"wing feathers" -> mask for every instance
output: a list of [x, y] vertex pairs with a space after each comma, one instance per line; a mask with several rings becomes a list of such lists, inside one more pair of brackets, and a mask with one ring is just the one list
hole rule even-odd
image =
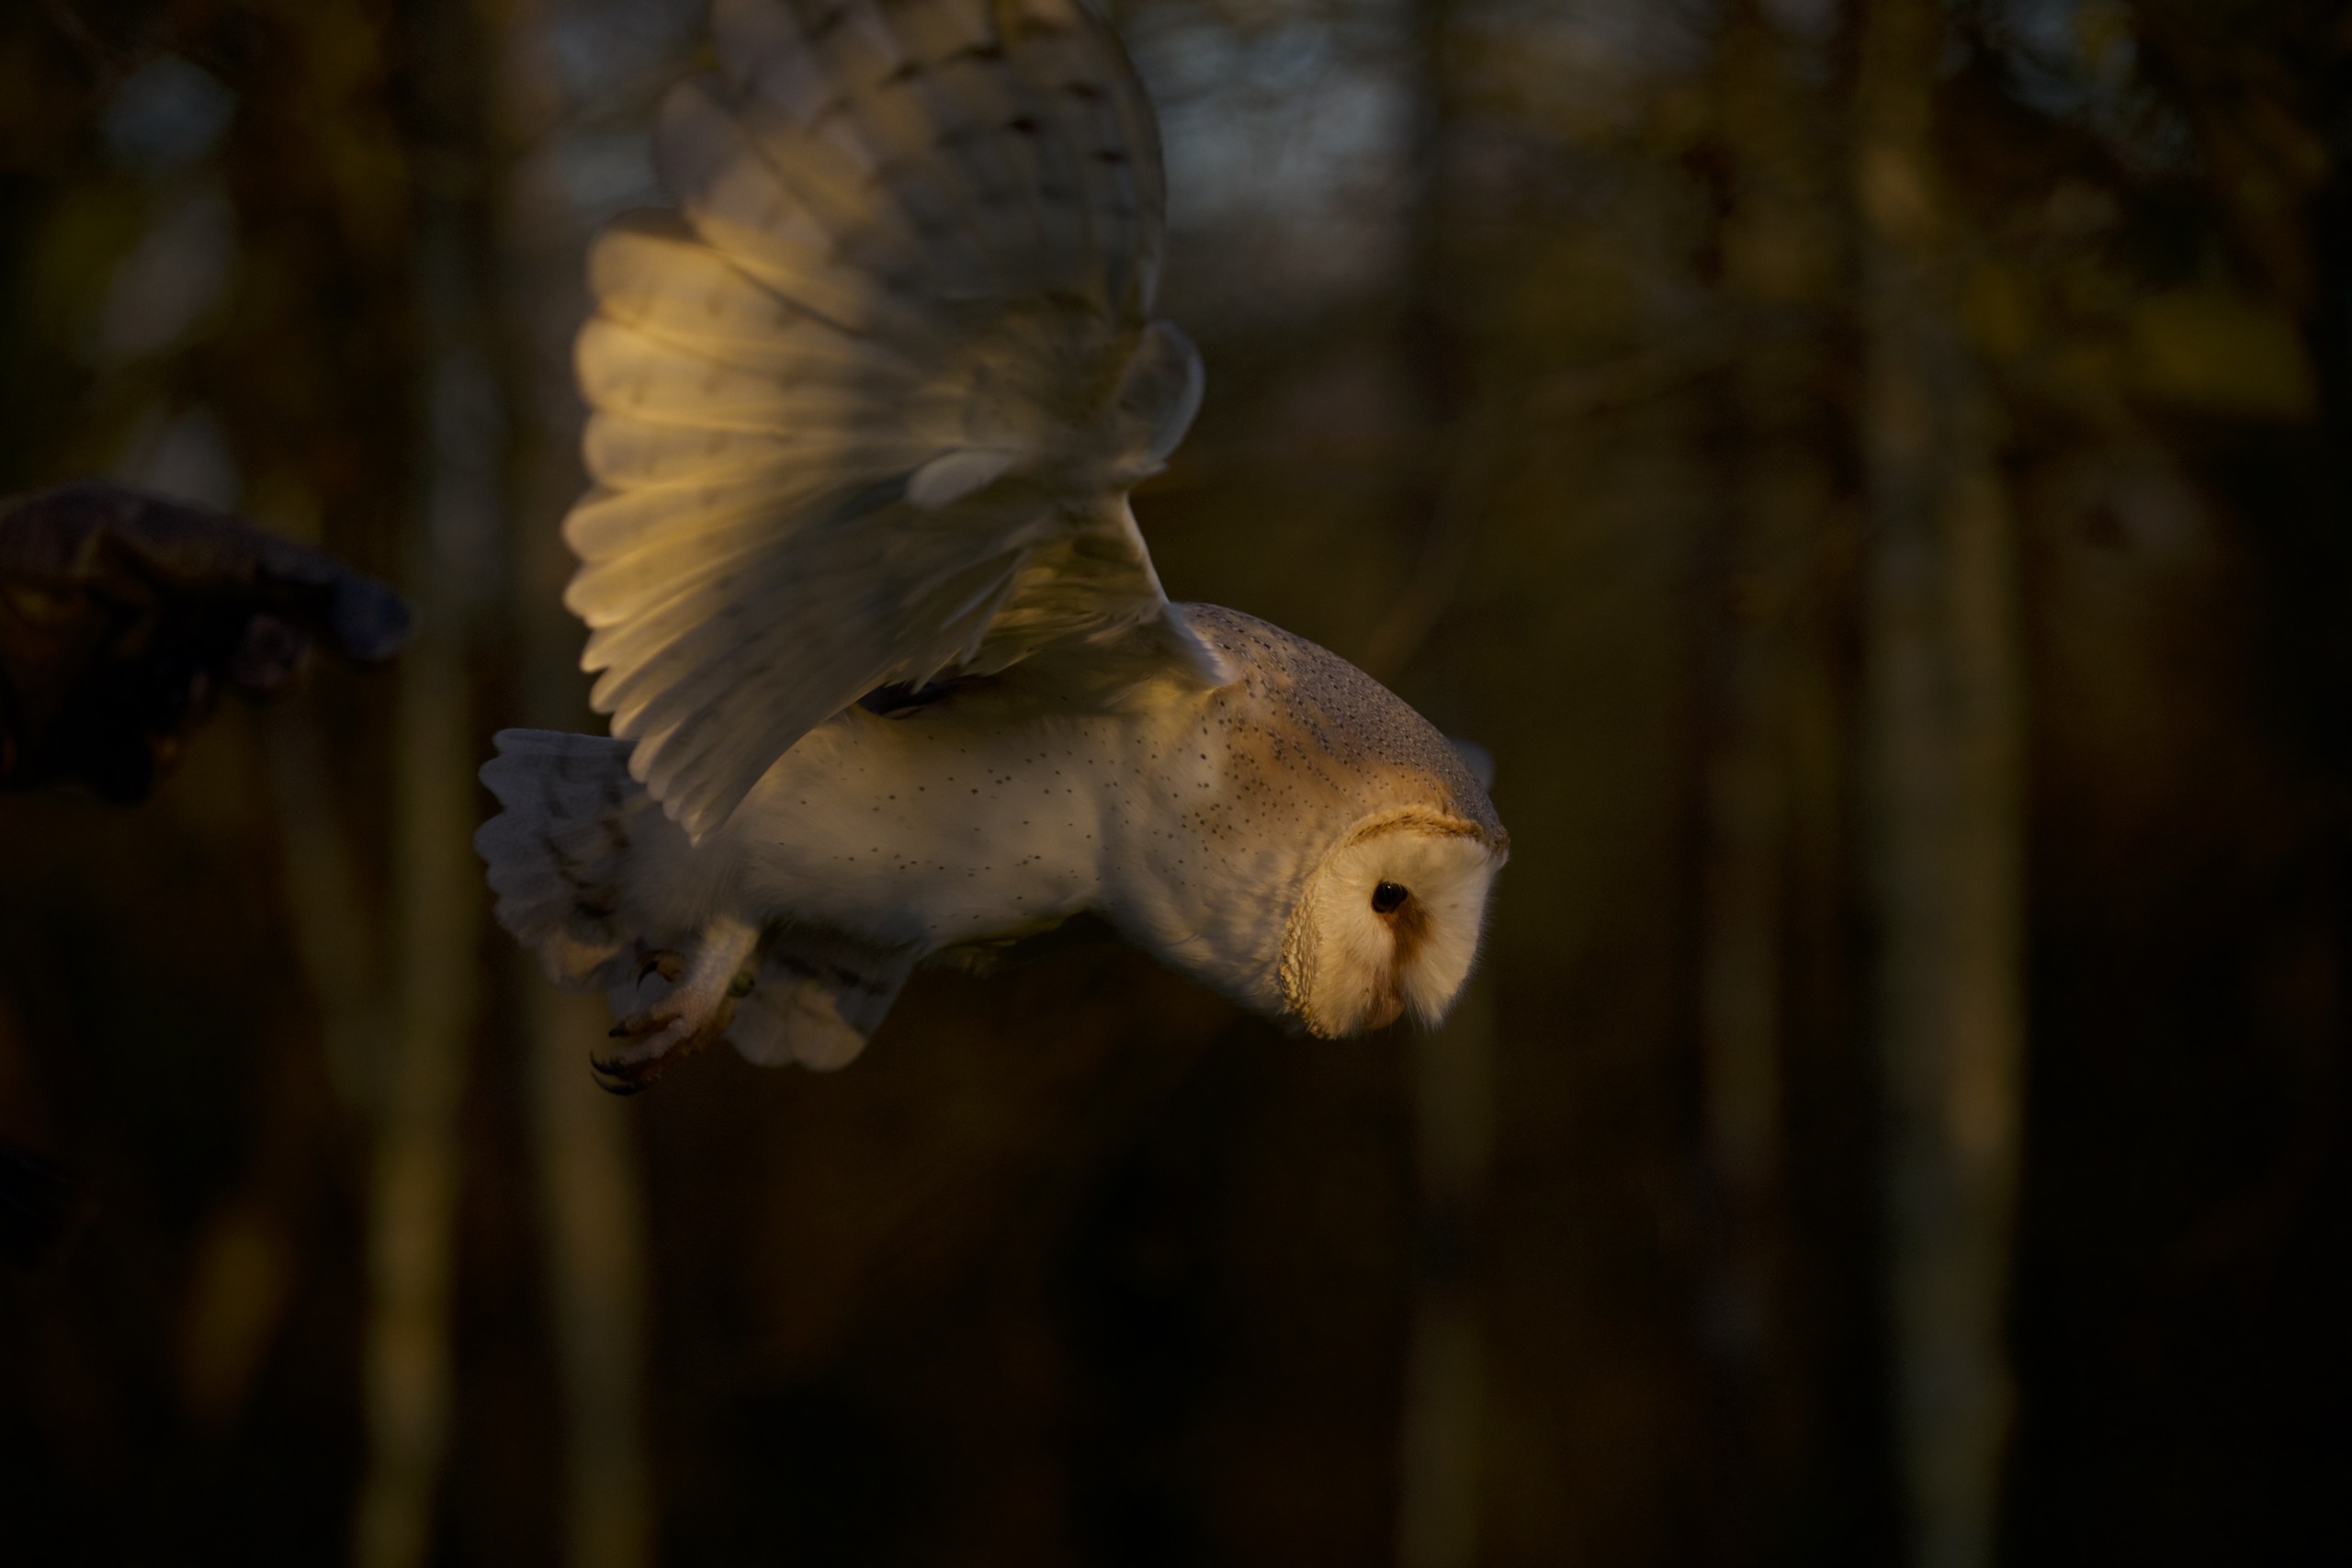
[[[618, 491], [595, 489], [576, 504], [563, 525], [564, 542], [586, 562], [604, 563], [649, 545], [692, 550], [703, 536], [734, 527], [745, 520], [788, 510], [789, 498], [719, 485], [684, 485]], [[567, 593], [567, 607], [584, 614]]]
[[587, 322], [575, 344], [575, 368], [580, 388], [593, 406], [655, 423], [766, 433], [781, 427], [801, 430], [841, 422], [841, 404], [813, 377], [782, 377], [730, 364], [618, 321], [601, 318]]
[[582, 455], [591, 476], [606, 488], [623, 490], [690, 482], [779, 483], [819, 465], [854, 475], [902, 472], [937, 447], [919, 445], [899, 433], [848, 423], [834, 416], [814, 428], [762, 431], [652, 422], [632, 413], [602, 409], [591, 416], [584, 430]]
[[589, 270], [599, 310], [576, 345], [579, 382], [592, 408], [582, 452], [595, 484], [564, 526], [582, 564], [565, 601], [592, 628], [583, 660], [638, 779], [697, 839], [720, 823], [783, 750], [874, 686], [962, 667], [1000, 670], [1053, 641], [1151, 626], [1182, 669], [1214, 667], [1170, 611], [1122, 499], [1125, 487], [1163, 459], [1198, 401], [1198, 360], [1179, 334], [1149, 324], [1165, 203], [1157, 130], [1139, 85], [1109, 29], [1072, 0], [717, 0], [712, 19], [719, 73], [673, 89], [655, 127], [655, 167], [679, 211], [627, 216], [598, 239]]
[[929, 461], [912, 474], [907, 487], [907, 499], [924, 511], [939, 511], [987, 487], [1010, 470], [1024, 455], [1017, 450], [979, 448], [953, 451]]
[[890, 378], [915, 378], [919, 369], [895, 355], [890, 345], [847, 333], [790, 303], [703, 243], [670, 212], [628, 213], [606, 228], [590, 249], [590, 283], [601, 307], [596, 321], [624, 325], [709, 358], [791, 381], [854, 378], [880, 381]]

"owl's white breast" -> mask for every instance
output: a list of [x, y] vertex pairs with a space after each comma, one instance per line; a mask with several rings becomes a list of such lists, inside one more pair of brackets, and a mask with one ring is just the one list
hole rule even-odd
[[934, 949], [1052, 922], [1096, 904], [1106, 873], [1102, 802], [1120, 763], [1114, 728], [1099, 717], [1057, 722], [1039, 714], [1012, 724], [999, 704], [983, 701], [888, 718], [853, 709], [810, 733], [762, 780], [735, 818], [696, 853], [727, 863], [738, 897], [759, 908], [846, 930], [886, 943]]

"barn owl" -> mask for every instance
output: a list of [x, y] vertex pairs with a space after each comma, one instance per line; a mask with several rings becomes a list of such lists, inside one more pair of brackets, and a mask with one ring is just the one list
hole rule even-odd
[[1165, 225], [1162, 164], [1154, 114], [1115, 37], [1078, 0], [718, 0], [712, 18], [718, 72], [674, 89], [655, 129], [655, 165], [675, 209], [621, 218], [592, 247], [594, 312], [576, 343], [592, 488], [564, 523], [580, 564], [564, 601], [591, 629], [583, 658], [611, 738], [509, 729], [481, 775], [503, 808], [477, 836], [502, 921], [563, 986], [607, 989], [619, 1022], [596, 1071], [609, 1089], [640, 1088], [676, 1053], [724, 1038], [754, 1062], [835, 1068], [858, 1054], [917, 964], [1090, 914], [1238, 1004], [1323, 1037], [1442, 1015], [1471, 970], [1508, 836], [1463, 755], [1405, 703], [1334, 655], [1245, 614], [1168, 600], [1125, 499], [1166, 463], [1202, 401], [1203, 366], [1183, 333], [1152, 314]]

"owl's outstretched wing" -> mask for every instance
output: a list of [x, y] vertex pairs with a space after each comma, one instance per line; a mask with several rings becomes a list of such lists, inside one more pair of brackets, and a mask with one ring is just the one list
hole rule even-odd
[[594, 705], [635, 747], [630, 770], [696, 840], [724, 821], [763, 772], [803, 734], [877, 686], [1004, 668], [1051, 642], [1140, 637], [1197, 680], [1222, 682], [1221, 663], [1167, 602], [1125, 497], [1180, 441], [1201, 399], [1198, 355], [1173, 325], [1150, 320], [1162, 244], [1165, 186], [1155, 118], [1118, 41], [1078, 0], [717, 0], [713, 20], [720, 73], [674, 89], [655, 132], [656, 166], [678, 209], [627, 216], [598, 238], [590, 265], [597, 308], [576, 345], [593, 489], [566, 520], [565, 536], [582, 562], [564, 602], [589, 625]]

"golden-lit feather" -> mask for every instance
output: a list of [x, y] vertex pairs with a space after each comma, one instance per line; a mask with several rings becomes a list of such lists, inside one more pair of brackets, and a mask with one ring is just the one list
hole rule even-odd
[[711, 831], [793, 741], [872, 688], [960, 668], [1001, 669], [1053, 640], [1159, 625], [1153, 645], [1209, 681], [1219, 668], [1170, 608], [1123, 501], [1125, 488], [1165, 458], [1199, 401], [1198, 357], [1174, 328], [1149, 321], [1164, 204], [1156, 129], [1115, 39], [1069, 0], [851, 0], [848, 4], [723, 0], [713, 15], [721, 72], [675, 89], [656, 128], [656, 164], [678, 213], [631, 215], [598, 240], [589, 271], [599, 306], [576, 349], [581, 385], [592, 409], [582, 447], [595, 488], [566, 526], [582, 565], [566, 602], [594, 630], [585, 659], [616, 736], [638, 741], [630, 767], [695, 840]]

